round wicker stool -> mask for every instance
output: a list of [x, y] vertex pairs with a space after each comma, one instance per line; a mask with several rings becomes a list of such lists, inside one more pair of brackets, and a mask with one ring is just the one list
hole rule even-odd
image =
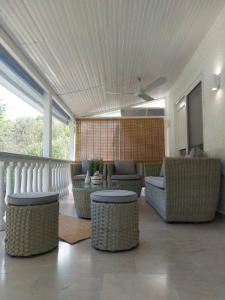
[[107, 190], [95, 192], [90, 195], [91, 199], [91, 213], [92, 235], [92, 246], [99, 250], [112, 251], [112, 252], [132, 249], [138, 245], [139, 241], [138, 214], [137, 194], [134, 192], [123, 190]]
[[6, 232], [5, 247], [8, 254], [12, 256], [31, 256], [47, 252], [58, 246], [58, 216], [59, 212], [58, 193], [23, 193], [19, 194], [8, 195], [8, 203], [6, 209]]

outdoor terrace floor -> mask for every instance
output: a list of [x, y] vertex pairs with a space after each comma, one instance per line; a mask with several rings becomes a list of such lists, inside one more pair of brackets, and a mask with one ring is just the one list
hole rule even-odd
[[[31, 258], [12, 258], [6, 255], [4, 249], [4, 233], [0, 232], [0, 299], [9, 300], [112, 300], [210, 300], [225, 300], [225, 219], [218, 215], [216, 222], [205, 224], [166, 224], [160, 218], [145, 202], [143, 198], [139, 200], [140, 208], [140, 246], [132, 251], [117, 253], [108, 253], [95, 250], [91, 247], [91, 241], [87, 240], [72, 246], [60, 241], [58, 249], [48, 254]], [[76, 215], [72, 199], [61, 201], [61, 212], [70, 215]]]

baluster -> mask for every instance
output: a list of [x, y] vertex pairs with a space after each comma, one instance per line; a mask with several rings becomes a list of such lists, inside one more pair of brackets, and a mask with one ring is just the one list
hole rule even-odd
[[14, 164], [13, 162], [9, 162], [9, 164], [6, 170], [6, 187], [5, 202], [7, 205], [7, 199], [8, 195], [13, 193], [13, 172]]
[[21, 186], [21, 193], [23, 193], [27, 192], [27, 175], [28, 163], [25, 162], [23, 168], [22, 166], [22, 171]]
[[58, 163], [56, 163], [55, 166], [55, 191], [58, 192], [59, 192], [58, 177]]
[[69, 197], [70, 189], [70, 164], [67, 164], [66, 171], [67, 186], [67, 194]]
[[54, 172], [55, 181], [54, 179], [55, 183], [55, 192], [59, 192], [58, 189], [57, 173], [58, 172], [57, 163], [55, 163]]
[[42, 162], [39, 166], [38, 173], [38, 192], [42, 192], [43, 189], [42, 185], [43, 179], [43, 171], [42, 173], [43, 169], [43, 164]]
[[4, 191], [4, 176], [5, 164], [4, 162], [0, 162], [0, 231], [4, 230], [5, 228], [5, 223], [3, 217], [4, 219], [5, 212], [5, 208]]
[[63, 198], [65, 196], [64, 191], [65, 193], [64, 189], [64, 185], [63, 170], [63, 164], [60, 164], [60, 178], [61, 192]]
[[64, 164], [62, 164], [61, 173], [62, 177], [61, 175], [62, 184], [63, 196], [65, 197], [66, 196], [65, 181], [65, 171]]
[[56, 191], [55, 176], [55, 165], [56, 164], [52, 163], [52, 171], [51, 169], [52, 173], [52, 190], [55, 191]]
[[32, 188], [33, 176], [33, 172], [34, 164], [32, 163], [30, 163], [28, 168], [27, 171], [27, 192], [32, 192]]
[[14, 176], [15, 174], [14, 181], [14, 193], [20, 193], [21, 185], [21, 174], [22, 164], [21, 162], [17, 162], [15, 169], [15, 171]]
[[69, 194], [69, 191], [68, 186], [69, 188], [67, 173], [67, 164], [65, 164], [64, 172], [65, 174], [65, 188], [67, 198]]
[[58, 169], [58, 165], [56, 162], [55, 165], [54, 172], [54, 176], [55, 180], [54, 178], [55, 184], [55, 191], [58, 192], [59, 192], [58, 189], [58, 183], [57, 178], [58, 174], [57, 176]]
[[60, 167], [59, 163], [57, 163], [56, 168], [56, 182], [57, 192], [58, 192], [60, 197], [61, 197], [60, 182]]
[[61, 197], [63, 197], [63, 192], [62, 177], [62, 165], [60, 162], [59, 167], [59, 188]]
[[52, 189], [52, 184], [51, 179], [52, 181], [51, 177], [52, 178], [51, 172], [52, 172], [50, 168], [50, 163], [46, 162], [47, 163], [44, 163], [42, 170], [43, 177], [42, 180], [42, 190], [45, 192], [51, 191]]
[[38, 175], [38, 164], [39, 166], [38, 162], [37, 162], [34, 167], [33, 172], [33, 177], [32, 188], [33, 192], [37, 192], [38, 190], [38, 186], [37, 182], [38, 178], [37, 179]]

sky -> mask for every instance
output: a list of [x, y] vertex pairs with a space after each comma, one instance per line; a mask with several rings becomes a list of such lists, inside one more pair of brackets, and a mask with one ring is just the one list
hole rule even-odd
[[18, 97], [7, 89], [0, 85], [0, 104], [5, 104], [7, 105], [6, 114], [6, 118], [11, 120], [15, 120], [16, 118], [23, 117], [36, 117], [41, 114], [40, 113]]

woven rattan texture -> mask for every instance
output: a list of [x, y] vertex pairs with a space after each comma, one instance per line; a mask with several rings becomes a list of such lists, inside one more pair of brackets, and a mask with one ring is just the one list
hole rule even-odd
[[138, 180], [112, 180], [113, 183], [117, 184], [118, 188], [118, 189], [127, 190], [135, 192], [138, 196], [139, 197], [141, 192], [142, 186], [142, 180], [140, 179]]
[[79, 189], [73, 188], [73, 192], [74, 202], [77, 214], [79, 217], [89, 219], [91, 218], [91, 207], [90, 194], [96, 190], [90, 189]]
[[92, 225], [92, 246], [97, 249], [114, 252], [115, 251], [129, 250], [137, 246], [139, 242], [138, 214], [138, 206], [137, 202], [125, 203], [99, 203], [92, 201], [91, 205]]
[[47, 252], [58, 246], [58, 220], [59, 206], [58, 201], [54, 203], [46, 204], [42, 205], [26, 206], [19, 206], [7, 205], [6, 212], [6, 240], [5, 245], [7, 253], [13, 256], [30, 256], [39, 254]]
[[219, 193], [221, 170], [220, 161], [216, 159], [200, 158], [165, 158], [165, 190], [158, 189], [147, 183], [146, 184], [146, 199], [167, 222], [203, 222], [210, 221], [214, 219], [219, 197]]

